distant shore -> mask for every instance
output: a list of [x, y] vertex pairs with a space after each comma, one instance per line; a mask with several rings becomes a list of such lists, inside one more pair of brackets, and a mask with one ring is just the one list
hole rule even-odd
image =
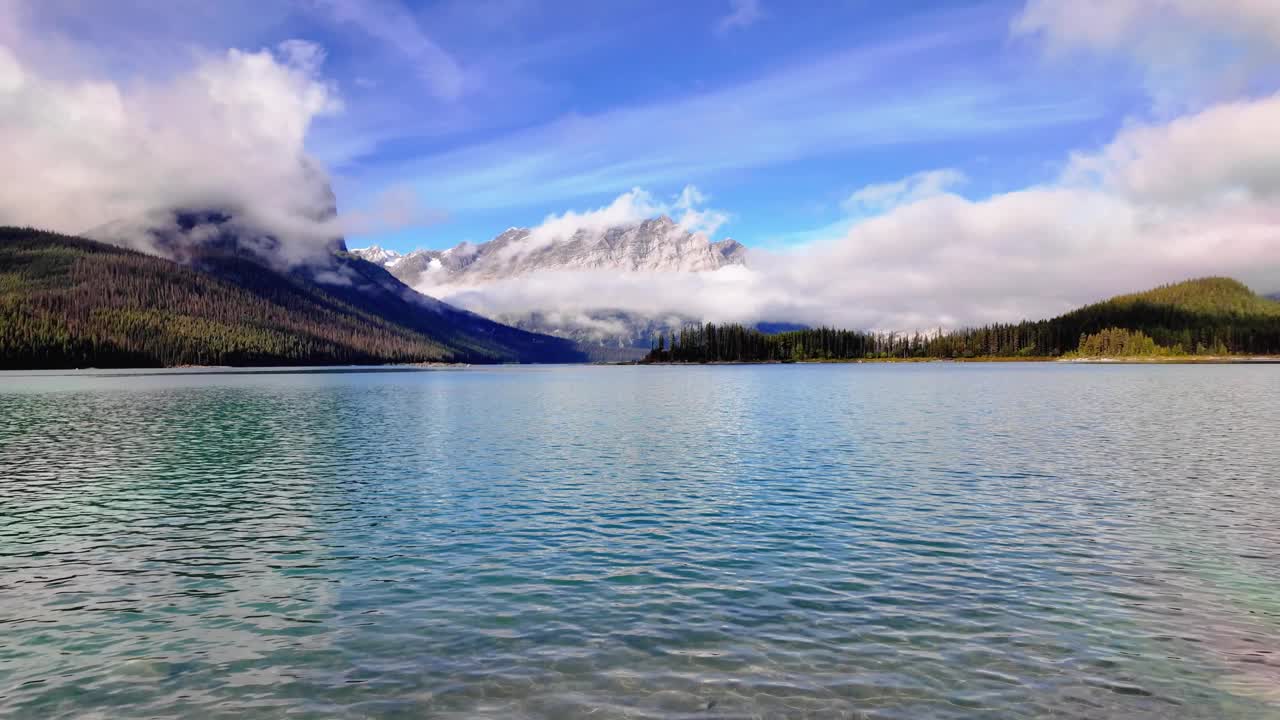
[[1076, 358], [1058, 358], [1057, 362], [1088, 364], [1269, 364], [1280, 363], [1280, 356], [1137, 356], [1135, 357], [1098, 357]]
[[[878, 358], [778, 361], [650, 362], [634, 361], [584, 363], [571, 363], [586, 366], [727, 366], [752, 365], [888, 364], [947, 363], [963, 364], [1046, 363], [1101, 365], [1180, 365], [1280, 364], [1280, 356], [1235, 356], [1146, 356], [1124, 357], [988, 357], [966, 358]], [[445, 362], [426, 362], [422, 363], [394, 363], [375, 365], [285, 365], [280, 366], [180, 365], [146, 368], [85, 367], [81, 368], [12, 368], [5, 371], [10, 373], [63, 371], [71, 373], [84, 372], [112, 373], [159, 372], [170, 374], [193, 374], [214, 373], [237, 374], [295, 374], [383, 372], [387, 373], [503, 366]]]
[[940, 363], [1054, 363], [1077, 364], [1280, 364], [1280, 356], [1182, 356], [1087, 357], [1053, 357], [1049, 356], [1017, 357], [933, 358], [878, 358], [778, 361], [655, 362], [636, 361], [604, 364], [625, 365], [681, 366], [700, 365], [768, 365], [857, 364]]
[[21, 376], [25, 373], [64, 374], [90, 374], [105, 377], [153, 374], [162, 374], [171, 376], [213, 374], [239, 375], [250, 374], [326, 374], [369, 373], [405, 373], [463, 369], [471, 367], [469, 363], [425, 362], [421, 363], [392, 363], [373, 365], [332, 365], [326, 364], [304, 365], [300, 364], [282, 365], [202, 365], [192, 364], [146, 367], [97, 367], [91, 366], [75, 368], [52, 367], [10, 368], [0, 369], [0, 373], [5, 373], [12, 377]]

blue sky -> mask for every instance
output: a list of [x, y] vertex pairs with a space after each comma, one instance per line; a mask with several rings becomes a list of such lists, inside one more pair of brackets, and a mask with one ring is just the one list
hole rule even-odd
[[[719, 232], [753, 245], [783, 246], [815, 229], [843, 222], [842, 200], [859, 187], [938, 167], [958, 168], [971, 179], [958, 192], [981, 196], [1056, 175], [1068, 149], [1103, 144], [1142, 97], [1140, 87], [1102, 69], [1084, 83], [1078, 68], [1047, 62], [1031, 41], [1011, 36], [1009, 27], [1020, 3], [847, 2], [798, 5], [708, 0], [694, 3], [418, 3], [283, 20], [261, 43], [293, 35], [315, 40], [329, 52], [325, 67], [341, 86], [347, 112], [318, 121], [311, 146], [336, 174], [341, 198], [358, 205], [389, 184], [405, 183], [444, 218], [433, 225], [350, 239], [357, 244], [376, 242], [399, 250], [485, 240], [511, 225], [536, 225], [548, 214], [600, 206], [635, 186], [664, 198], [693, 183], [731, 218]], [[408, 26], [394, 41], [373, 12], [392, 12]]]
[[137, 0], [114, 3], [110, 13], [88, 13], [74, 3], [52, 0], [43, 9], [46, 25], [96, 50], [100, 64], [117, 78], [178, 68], [201, 50], [273, 48], [290, 39], [308, 40], [325, 50], [321, 73], [342, 98], [343, 111], [317, 119], [307, 138], [308, 149], [330, 168], [344, 211], [370, 206], [389, 188], [410, 189], [434, 222], [348, 238], [353, 245], [375, 243], [401, 250], [486, 240], [511, 225], [535, 225], [550, 213], [599, 207], [636, 186], [664, 199], [693, 183], [730, 219], [717, 233], [757, 246], [782, 247], [849, 221], [841, 202], [857, 188], [936, 168], [955, 168], [969, 178], [953, 190], [968, 197], [981, 197], [1056, 176], [1070, 149], [1100, 146], [1145, 102], [1140, 77], [1113, 63], [1065, 63], [1048, 60], [1034, 39], [1009, 32], [1022, 2], [944, 2], [852, 0], [809, 4], [720, 0], [674, 3], [501, 0], [368, 0], [228, 1], [208, 7]]
[[[688, 2], [483, 0], [0, 0], [0, 165], [18, 169], [25, 182], [0, 185], [0, 222], [77, 232], [175, 207], [228, 207], [289, 243], [289, 262], [302, 261], [339, 232], [354, 246], [376, 243], [401, 251], [487, 240], [510, 226], [595, 227], [661, 211], [754, 248], [747, 269], [678, 278], [582, 277], [576, 286], [532, 276], [482, 291], [434, 285], [423, 290], [483, 312], [571, 309], [606, 296], [616, 306], [652, 313], [689, 312], [724, 321], [783, 320], [867, 328], [925, 328], [1049, 315], [1119, 292], [1210, 274], [1232, 275], [1268, 293], [1280, 286], [1280, 52], [1280, 4], [1250, 0], [1003, 0], [937, 2], [722, 0]], [[337, 191], [340, 217], [329, 217], [326, 177]]]

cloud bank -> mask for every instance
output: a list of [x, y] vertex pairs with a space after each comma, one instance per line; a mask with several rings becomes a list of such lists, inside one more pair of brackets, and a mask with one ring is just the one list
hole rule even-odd
[[783, 320], [885, 330], [922, 329], [1051, 316], [1086, 302], [1162, 283], [1215, 274], [1235, 276], [1264, 292], [1280, 288], [1280, 132], [1280, 99], [1269, 71], [1280, 52], [1280, 4], [1265, 0], [1080, 0], [1030, 0], [1012, 23], [1014, 33], [1041, 39], [1050, 57], [1079, 53], [1131, 62], [1145, 75], [1155, 120], [1130, 120], [1105, 145], [1062, 158], [1062, 171], [1050, 181], [974, 200], [956, 194], [965, 176], [947, 168], [872, 184], [849, 195], [842, 205], [850, 223], [848, 231], [783, 252], [751, 251], [749, 266], [693, 275], [559, 274], [519, 278], [483, 288], [458, 288], [445, 296], [482, 312], [499, 315], [549, 307], [566, 313], [607, 306], [653, 315], [685, 313], [716, 321]]
[[941, 169], [916, 173], [900, 180], [869, 185], [854, 192], [842, 203], [843, 209], [852, 215], [859, 215], [883, 212], [893, 208], [943, 194], [949, 189], [964, 183], [967, 178], [960, 171], [952, 169]]
[[[923, 329], [1051, 316], [1090, 301], [1162, 283], [1213, 274], [1234, 275], [1262, 290], [1280, 289], [1280, 136], [1266, 128], [1280, 127], [1280, 95], [1216, 106], [1165, 124], [1129, 125], [1098, 151], [1073, 155], [1056, 181], [972, 201], [947, 190], [961, 178], [953, 171], [936, 171], [864, 188], [850, 196], [855, 210], [878, 209], [882, 212], [854, 224], [846, 234], [779, 253], [752, 250], [747, 267], [731, 267], [708, 273], [543, 273], [477, 287], [434, 287], [443, 298], [492, 316], [532, 311], [582, 313], [607, 306], [652, 316], [685, 314], [720, 322], [790, 321], [882, 330]], [[593, 216], [601, 222], [644, 209], [633, 190]], [[583, 216], [568, 212], [549, 222], [580, 221]]]
[[1258, 73], [1271, 73], [1280, 55], [1280, 3], [1269, 0], [1044, 0], [1030, 0], [1012, 22], [1015, 34], [1039, 38], [1051, 56], [1117, 56], [1128, 59], [1144, 74], [1147, 87], [1161, 112], [1172, 113], [1247, 91]]
[[194, 68], [165, 82], [124, 87], [109, 81], [90, 80], [67, 82], [51, 79], [24, 65], [11, 49], [0, 45], [0, 163], [15, 174], [0, 190], [0, 223], [30, 225], [78, 234], [110, 222], [129, 221], [172, 208], [230, 210], [260, 228], [278, 234], [292, 250], [303, 252], [307, 243], [340, 230], [332, 224], [334, 203], [324, 172], [307, 155], [303, 144], [312, 119], [342, 108], [336, 93], [316, 75], [324, 51], [303, 41], [291, 41], [272, 51], [247, 52], [232, 50], [203, 58]]
[[1174, 34], [1194, 45], [1212, 43], [1222, 34], [1247, 43], [1280, 44], [1280, 6], [1270, 0], [1083, 0], [1029, 0], [1014, 22], [1015, 32], [1045, 33], [1051, 49], [1059, 50], [1078, 46], [1095, 51], [1125, 50], [1143, 55], [1150, 62], [1167, 62], [1178, 54], [1175, 49], [1158, 43]]

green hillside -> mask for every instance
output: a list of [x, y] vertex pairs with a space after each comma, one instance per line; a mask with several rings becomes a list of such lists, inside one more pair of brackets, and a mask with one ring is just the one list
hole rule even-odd
[[1280, 315], [1280, 304], [1271, 298], [1257, 295], [1244, 284], [1234, 279], [1222, 277], [1208, 277], [1158, 287], [1149, 291], [1119, 296], [1107, 302], [1122, 307], [1132, 307], [1144, 304], [1172, 308], [1192, 313], [1211, 315], [1251, 315], [1274, 316]]
[[1125, 329], [1149, 335], [1158, 346], [1176, 353], [1261, 354], [1280, 352], [1280, 304], [1258, 295], [1238, 281], [1229, 278], [1211, 277], [1162, 286], [1143, 292], [1118, 296], [1103, 302], [1087, 306], [1047, 322], [1058, 341], [1053, 355], [1075, 350], [1081, 336], [1096, 334], [1108, 329]]
[[208, 365], [335, 364], [440, 361], [493, 362], [561, 361], [581, 359], [569, 342], [507, 327], [418, 295], [377, 267], [356, 258], [335, 256], [332, 271], [342, 272], [341, 284], [320, 284], [304, 273], [281, 274], [239, 255], [209, 255], [190, 267], [98, 242], [28, 229], [0, 228], [0, 368], [141, 367], [199, 364]]
[[1072, 353], [1087, 355], [1280, 354], [1280, 303], [1253, 293], [1247, 286], [1229, 278], [1206, 278], [1159, 287], [1149, 291], [1120, 296], [1074, 310], [1054, 319], [982, 326], [935, 334], [873, 333], [822, 328], [768, 335], [742, 326], [693, 326], [660, 340], [648, 359], [681, 362], [832, 360], [891, 358], [990, 358], [1057, 357]]

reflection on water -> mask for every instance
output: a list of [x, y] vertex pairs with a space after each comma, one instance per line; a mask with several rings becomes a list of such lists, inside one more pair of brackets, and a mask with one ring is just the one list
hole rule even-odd
[[419, 373], [84, 376], [0, 374], [0, 714], [16, 717], [488, 717], [1280, 718], [1280, 447], [1280, 378], [1271, 367], [926, 366], [511, 368]]

